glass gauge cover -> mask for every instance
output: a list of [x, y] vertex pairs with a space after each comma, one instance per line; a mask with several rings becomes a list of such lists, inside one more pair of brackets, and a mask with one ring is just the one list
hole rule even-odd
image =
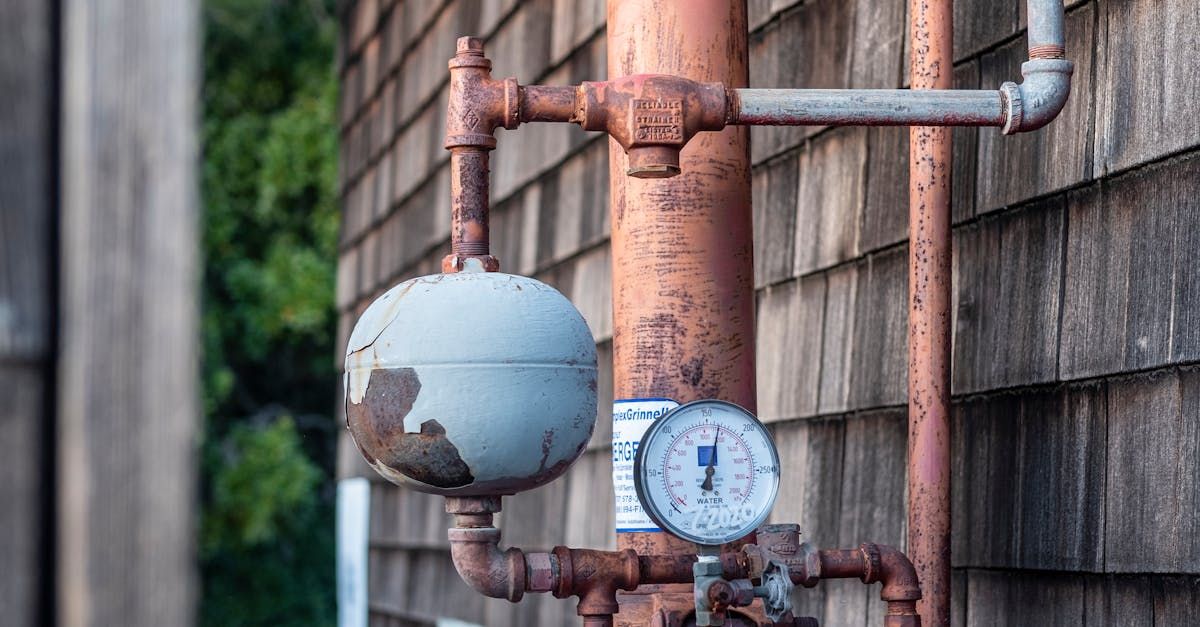
[[638, 447], [634, 464], [634, 480], [638, 497], [645, 511], [661, 528], [683, 539], [702, 545], [719, 545], [744, 537], [764, 522], [772, 508], [778, 492], [780, 477], [779, 457], [771, 436], [756, 417], [741, 407], [724, 401], [702, 400], [681, 405], [654, 422], [646, 431]]

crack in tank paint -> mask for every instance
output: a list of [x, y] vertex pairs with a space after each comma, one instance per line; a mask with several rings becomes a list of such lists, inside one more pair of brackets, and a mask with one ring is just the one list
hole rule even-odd
[[[376, 368], [377, 359], [374, 348], [374, 344], [393, 322], [398, 314], [401, 301], [408, 292], [419, 283], [423, 281], [431, 284], [440, 281], [440, 274], [429, 277], [420, 277], [400, 284], [387, 292], [369, 306], [357, 322], [348, 341], [345, 369], [347, 374], [346, 397], [356, 403], [361, 403], [368, 386], [372, 370]], [[371, 338], [364, 343], [364, 338]]]

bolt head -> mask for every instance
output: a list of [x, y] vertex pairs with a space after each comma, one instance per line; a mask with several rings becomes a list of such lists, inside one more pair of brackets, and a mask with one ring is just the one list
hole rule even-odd
[[484, 42], [480, 37], [458, 37], [457, 44], [457, 52], [461, 53], [482, 55], [484, 50]]

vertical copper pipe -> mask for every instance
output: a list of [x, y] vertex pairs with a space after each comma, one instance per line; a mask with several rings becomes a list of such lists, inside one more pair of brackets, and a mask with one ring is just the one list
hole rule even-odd
[[[744, 127], [727, 127], [724, 131], [698, 134], [681, 153], [681, 175], [667, 179], [640, 179], [627, 176], [628, 158], [617, 142], [610, 140], [614, 331], [614, 391], [617, 398], [667, 397], [682, 403], [703, 398], [723, 399], [755, 409], [753, 268], [748, 130]], [[734, 88], [748, 84], [746, 9], [744, 0], [608, 0], [608, 71], [610, 79], [640, 73], [667, 73], [702, 82], [720, 81]], [[663, 533], [621, 533], [617, 547], [635, 549], [641, 554], [666, 554], [690, 551], [690, 544]]]
[[[917, 606], [925, 627], [948, 627], [950, 611], [950, 360], [951, 242], [950, 222], [951, 130], [944, 127], [913, 127], [910, 132], [909, 289], [908, 348], [909, 352], [908, 389], [909, 432], [908, 437], [908, 552], [917, 570], [923, 595]], [[952, 87], [952, 0], [911, 0], [909, 7], [912, 50], [910, 70], [912, 89], [948, 89]]]

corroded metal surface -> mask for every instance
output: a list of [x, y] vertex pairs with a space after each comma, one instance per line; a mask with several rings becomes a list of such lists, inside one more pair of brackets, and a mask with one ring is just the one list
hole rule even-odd
[[[704, 398], [720, 398], [753, 410], [755, 402], [753, 272], [748, 129], [728, 126], [724, 130], [697, 134], [679, 154], [680, 176], [655, 180], [629, 177], [630, 159], [618, 141], [610, 141], [610, 188], [612, 228], [614, 330], [614, 392], [616, 398], [671, 398], [681, 403]], [[661, 0], [608, 0], [608, 75], [669, 74], [701, 83], [719, 82], [731, 88], [747, 86], [746, 4], [738, 0], [700, 0], [684, 3]], [[689, 612], [694, 605], [690, 588], [677, 595], [622, 594], [617, 625], [646, 625], [656, 613]], [[617, 545], [647, 555], [691, 552], [689, 544], [664, 533], [620, 533]]]
[[452, 495], [509, 494], [541, 485], [559, 476], [582, 452], [591, 435], [596, 415], [597, 379], [594, 340], [585, 322], [569, 301], [551, 287], [529, 278], [482, 271], [478, 261], [470, 258], [465, 272], [422, 277], [404, 282], [380, 297], [363, 313], [349, 340], [345, 374], [347, 426], [365, 459], [388, 480], [424, 491]]
[[[938, 69], [943, 61], [925, 62], [943, 46], [931, 44], [927, 33], [913, 58], [914, 77], [912, 90], [744, 89], [745, 81], [730, 80], [719, 70], [708, 69], [720, 54], [734, 59], [739, 51], [714, 49], [706, 35], [694, 42], [688, 36], [713, 23], [731, 24], [739, 18], [726, 6], [704, 11], [670, 13], [664, 0], [613, 1], [628, 16], [643, 10], [669, 12], [640, 22], [630, 17], [631, 28], [610, 23], [610, 32], [622, 31], [652, 42], [653, 53], [615, 57], [610, 46], [610, 74], [621, 77], [606, 82], [585, 82], [579, 86], [519, 86], [515, 78], [492, 79], [492, 64], [484, 55], [482, 39], [460, 37], [456, 56], [448, 63], [451, 71], [445, 146], [451, 153], [452, 252], [442, 261], [443, 272], [460, 272], [466, 259], [479, 258], [487, 271], [498, 271], [500, 262], [490, 254], [488, 228], [488, 152], [496, 146], [495, 128], [515, 129], [521, 122], [574, 122], [589, 130], [607, 132], [626, 152], [625, 174], [639, 178], [669, 178], [681, 174], [680, 152], [698, 132], [720, 130], [727, 125], [852, 125], [999, 126], [1005, 134], [1038, 130], [1059, 115], [1069, 95], [1073, 65], [1064, 58], [1064, 8], [1059, 0], [1028, 0], [1030, 60], [1022, 66], [1022, 83], [1005, 82], [998, 90], [951, 90], [948, 83], [929, 90], [930, 72], [950, 75]], [[704, 150], [726, 142], [705, 138]], [[926, 25], [932, 12], [912, 13]], [[725, 177], [739, 169], [720, 164]], [[659, 45], [671, 45], [671, 52], [657, 53]]]
[[577, 88], [568, 86], [542, 86], [534, 85], [520, 87], [521, 106], [519, 114], [521, 122], [566, 122], [573, 121], [576, 116], [577, 96]]
[[[643, 180], [626, 177], [628, 158], [617, 141], [610, 144], [614, 325], [614, 393], [617, 398], [671, 398], [681, 403], [704, 398], [722, 398], [753, 410], [755, 403], [753, 277], [748, 140], [745, 128], [727, 128], [722, 131], [698, 134], [681, 153], [682, 175], [666, 180]], [[747, 76], [745, 2], [710, 0], [686, 3], [646, 0], [610, 0], [608, 7], [608, 64], [610, 77], [665, 72], [700, 82], [719, 82], [732, 86], [744, 86]], [[619, 534], [619, 545], [650, 554], [686, 549], [686, 544], [661, 534]]]
[[[949, 626], [950, 588], [950, 331], [951, 251], [950, 222], [951, 130], [943, 127], [913, 127], [910, 132], [909, 289], [908, 326], [908, 428], [908, 549], [920, 580], [923, 597], [917, 604], [926, 627]], [[910, 0], [910, 26], [913, 52], [910, 69], [913, 90], [946, 89], [952, 88], [952, 4], [950, 0]]]
[[442, 271], [448, 273], [462, 271], [467, 258], [479, 258], [485, 270], [491, 272], [499, 271], [499, 261], [490, 254], [489, 201], [489, 155], [486, 148], [458, 146], [452, 149], [451, 161], [451, 253], [442, 260]]
[[[487, 596], [517, 601], [527, 592], [551, 593], [558, 598], [578, 597], [577, 613], [587, 621], [608, 621], [617, 611], [619, 624], [676, 627], [694, 625], [694, 591], [663, 586], [695, 581], [697, 557], [693, 550], [672, 555], [640, 555], [629, 549], [609, 551], [556, 547], [550, 552], [525, 553], [513, 547], [505, 551], [499, 549], [500, 531], [493, 526], [493, 514], [500, 510], [497, 497], [448, 497], [445, 508], [455, 516], [455, 527], [449, 531], [452, 558], [459, 573], [474, 589]], [[776, 624], [766, 619], [753, 596], [752, 582], [762, 580], [767, 569], [782, 563], [793, 584], [811, 586], [820, 579], [857, 578], [868, 584], [881, 583], [880, 597], [888, 603], [885, 625], [919, 626], [914, 603], [921, 595], [912, 563], [899, 551], [891, 547], [866, 543], [855, 549], [819, 550], [799, 542], [796, 525], [765, 526], [760, 534], [778, 553], [756, 545], [746, 545], [740, 553], [724, 552], [706, 573], [725, 580], [704, 589], [714, 607], [727, 614], [727, 624], [758, 627], [810, 625], [812, 619], [783, 616]], [[649, 588], [656, 594], [636, 594]]]
[[638, 74], [603, 82], [584, 82], [579, 91], [578, 120], [584, 129], [606, 131], [625, 151], [628, 157], [627, 175], [639, 178], [667, 178], [680, 174], [680, 152], [693, 136], [702, 131], [717, 131], [725, 127], [727, 114], [727, 95], [722, 82], [702, 83], [676, 76], [647, 74]]
[[470, 484], [475, 480], [453, 443], [447, 438], [445, 428], [435, 419], [425, 420], [416, 434], [404, 431], [404, 421], [420, 391], [420, 382], [413, 368], [396, 368], [375, 370], [372, 383], [360, 403], [347, 404], [347, 425], [364, 458], [372, 465], [381, 464], [417, 481], [441, 488], [454, 488]]
[[490, 253], [488, 214], [488, 152], [496, 146], [495, 128], [516, 128], [519, 123], [518, 112], [519, 91], [515, 77], [497, 81], [491, 77], [491, 62], [484, 57], [483, 42], [479, 38], [463, 37], [458, 40], [456, 56], [449, 61], [450, 79], [445, 132], [445, 148], [451, 151], [451, 254], [443, 258], [442, 269], [446, 273], [462, 271], [466, 258], [478, 258], [487, 271], [499, 271], [499, 262]]

